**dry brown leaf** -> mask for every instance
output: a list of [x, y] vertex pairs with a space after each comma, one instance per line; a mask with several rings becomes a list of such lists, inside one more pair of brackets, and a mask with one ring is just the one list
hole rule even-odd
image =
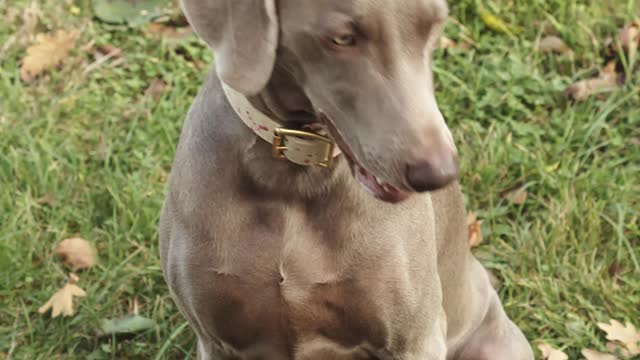
[[597, 93], [614, 90], [619, 87], [618, 82], [618, 76], [614, 75], [605, 75], [607, 76], [578, 81], [566, 90], [566, 94], [577, 101], [581, 101]]
[[481, 228], [482, 221], [477, 219], [477, 216], [475, 212], [469, 212], [467, 216], [468, 234], [468, 239], [470, 247], [475, 247], [481, 244], [483, 240]]
[[571, 54], [572, 50], [567, 46], [563, 40], [556, 36], [550, 35], [543, 38], [539, 43], [537, 49], [541, 52], [545, 53], [548, 52], [552, 52], [558, 54]]
[[145, 91], [145, 96], [149, 96], [153, 98], [155, 100], [159, 99], [160, 95], [163, 93], [167, 86], [167, 83], [161, 78], [154, 78], [151, 82], [147, 89]]
[[607, 342], [606, 347], [609, 352], [614, 353], [621, 355], [624, 359], [628, 359], [632, 356], [629, 350], [618, 344], [613, 342]]
[[628, 51], [628, 50], [633, 48], [637, 49], [640, 45], [640, 25], [638, 22], [634, 22], [622, 28], [619, 34], [620, 43], [624, 50]]
[[616, 356], [608, 354], [602, 353], [598, 351], [591, 349], [583, 349], [581, 352], [583, 356], [584, 356], [586, 360], [619, 360]]
[[516, 205], [520, 205], [524, 203], [526, 200], [528, 196], [528, 194], [523, 186], [517, 188], [507, 192], [504, 196], [505, 198], [509, 199], [512, 203]]
[[618, 277], [620, 273], [622, 273], [624, 269], [622, 265], [623, 264], [617, 263], [619, 262], [614, 262], [609, 266], [608, 271], [609, 276], [614, 279]]
[[542, 354], [542, 360], [568, 360], [568, 358], [567, 354], [550, 346], [550, 345], [543, 343], [538, 344], [538, 348]]
[[624, 346], [629, 352], [631, 356], [640, 355], [640, 333], [632, 324], [628, 322], [624, 325], [616, 320], [611, 320], [610, 323], [598, 323], [597, 326], [607, 334], [606, 339], [613, 341], [617, 341], [624, 345]]
[[45, 205], [54, 206], [55, 204], [55, 194], [51, 193], [49, 193], [41, 197], [37, 200], [37, 203], [40, 205]]
[[453, 48], [457, 46], [457, 43], [451, 39], [445, 36], [442, 36], [440, 39], [439, 48], [442, 49], [446, 49]]
[[600, 72], [600, 76], [613, 75], [617, 74], [616, 73], [616, 63], [615, 61], [611, 61], [606, 64], [606, 65]]
[[84, 73], [86, 74], [95, 70], [108, 63], [110, 67], [116, 67], [125, 63], [125, 59], [123, 51], [121, 49], [109, 44], [104, 44], [96, 45], [94, 50], [92, 43], [84, 50], [92, 52], [95, 59], [95, 61], [90, 64], [84, 69]]
[[622, 28], [620, 35], [620, 41], [623, 48], [628, 54], [628, 60], [632, 67], [635, 63], [637, 55], [638, 47], [640, 47], [640, 26], [638, 22], [634, 22]]
[[36, 37], [36, 44], [26, 49], [27, 53], [22, 62], [20, 70], [20, 76], [23, 81], [29, 82], [35, 79], [38, 75], [59, 65], [67, 56], [69, 52], [75, 45], [76, 39], [78, 35], [78, 31], [66, 31], [60, 30], [53, 34], [38, 34]]
[[96, 55], [95, 53], [96, 58], [102, 58], [100, 57], [108, 56], [112, 58], [118, 58], [122, 57], [123, 53], [122, 49], [121, 49], [109, 44], [102, 44], [96, 46]]
[[96, 264], [97, 260], [96, 252], [93, 246], [88, 241], [81, 238], [69, 238], [71, 239], [66, 239], [57, 244], [55, 249], [55, 253], [62, 258], [63, 261], [75, 271], [88, 268]]
[[619, 81], [620, 77], [615, 71], [615, 61], [610, 61], [601, 71], [598, 77], [579, 81], [568, 87], [565, 91], [565, 95], [572, 98], [577, 101], [581, 101], [584, 100], [590, 96], [600, 92], [616, 90], [620, 85]]
[[64, 286], [51, 296], [51, 298], [42, 306], [37, 311], [42, 314], [51, 309], [51, 317], [55, 318], [60, 315], [67, 316], [71, 316], [74, 314], [73, 303], [73, 297], [86, 297], [86, 292], [76, 285], [74, 284], [78, 281], [78, 277], [74, 274], [70, 274], [70, 279]]
[[184, 38], [192, 34], [192, 30], [190, 26], [183, 27], [179, 27], [171, 26], [160, 23], [150, 23], [147, 28], [147, 31], [152, 35], [158, 37], [162, 37], [177, 40]]

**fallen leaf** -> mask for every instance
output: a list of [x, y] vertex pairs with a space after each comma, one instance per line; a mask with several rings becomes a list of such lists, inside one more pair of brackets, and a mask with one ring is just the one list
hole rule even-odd
[[439, 47], [440, 49], [444, 49], [455, 48], [457, 45], [457, 43], [451, 39], [445, 36], [442, 36], [440, 39]]
[[121, 49], [109, 44], [102, 44], [96, 46], [96, 52], [95, 54], [96, 58], [107, 56], [114, 58], [118, 58], [122, 57], [123, 53], [122, 49]]
[[582, 101], [600, 90], [611, 89], [615, 86], [615, 82], [608, 78], [604, 79], [598, 78], [592, 78], [594, 79], [582, 80], [577, 82], [572, 85], [565, 90], [565, 96], [572, 98], [577, 101]]
[[565, 353], [550, 346], [550, 345], [543, 343], [539, 343], [538, 348], [542, 354], [542, 360], [568, 360], [568, 355]]
[[638, 48], [640, 45], [640, 26], [638, 22], [634, 22], [624, 27], [621, 31], [619, 36], [622, 48], [627, 52], [628, 56], [628, 61], [632, 66], [635, 64]]
[[608, 273], [611, 278], [615, 278], [624, 270], [623, 265], [617, 262], [613, 262], [609, 267], [608, 269]]
[[55, 249], [55, 253], [62, 258], [63, 262], [69, 266], [75, 271], [89, 268], [96, 264], [97, 260], [96, 252], [93, 246], [88, 241], [81, 238], [72, 238], [63, 240], [59, 243], [57, 245]]
[[132, 313], [128, 315], [112, 319], [103, 319], [100, 326], [101, 330], [99, 335], [103, 336], [108, 335], [120, 335], [131, 334], [144, 331], [155, 327], [155, 321], [146, 317], [139, 315], [138, 304], [138, 299], [136, 295], [133, 300], [133, 306]]
[[183, 27], [179, 27], [171, 26], [160, 23], [150, 23], [147, 28], [148, 33], [156, 37], [173, 39], [176, 40], [182, 39], [192, 34], [193, 32], [190, 26]]
[[55, 195], [52, 193], [48, 193], [38, 199], [37, 202], [40, 205], [46, 205], [51, 206], [55, 205]]
[[[204, 62], [196, 59], [196, 60], [193, 61], [193, 65], [195, 68], [200, 70], [205, 68], [208, 65]], [[191, 63], [188, 63], [188, 65], [191, 65]]]
[[109, 63], [109, 67], [115, 67], [121, 65], [125, 62], [124, 53], [121, 49], [109, 44], [103, 44], [95, 46], [95, 51], [92, 44], [86, 51], [92, 51], [95, 61], [90, 64], [84, 69], [84, 73], [86, 74], [97, 69], [105, 64]]
[[631, 355], [630, 351], [618, 344], [613, 342], [607, 342], [606, 347], [608, 351], [615, 354], [619, 354], [621, 356], [625, 359], [629, 359], [633, 355]]
[[620, 75], [615, 72], [616, 62], [611, 60], [601, 71], [598, 77], [585, 80], [581, 80], [568, 87], [565, 91], [565, 95], [572, 98], [577, 101], [581, 101], [597, 93], [615, 90], [620, 86]]
[[107, 23], [116, 24], [125, 24], [135, 26], [144, 24], [163, 15], [167, 0], [92, 0], [93, 12], [98, 19]]
[[59, 65], [67, 56], [69, 52], [75, 45], [76, 39], [78, 35], [78, 31], [66, 31], [60, 30], [53, 34], [38, 34], [36, 37], [36, 44], [26, 49], [27, 53], [22, 62], [20, 69], [20, 76], [23, 81], [28, 82], [33, 81], [38, 75]]
[[584, 356], [586, 360], [619, 360], [616, 356], [608, 354], [602, 353], [598, 351], [591, 349], [583, 349], [581, 352], [583, 356]]
[[528, 194], [523, 186], [517, 188], [507, 192], [504, 196], [505, 198], [509, 199], [512, 203], [516, 205], [520, 205], [524, 203], [526, 200], [528, 196]]
[[556, 36], [549, 35], [543, 38], [539, 43], [537, 47], [538, 51], [545, 53], [552, 52], [558, 54], [572, 54], [572, 50], [567, 46], [563, 40]]
[[544, 168], [546, 172], [555, 172], [559, 167], [560, 163], [558, 162], [555, 163], [550, 165], [549, 165]]
[[609, 75], [617, 73], [616, 72], [616, 63], [615, 61], [611, 61], [606, 64], [606, 66], [601, 70], [601, 74], [605, 75]]
[[155, 100], [158, 100], [161, 94], [163, 93], [167, 86], [167, 83], [161, 78], [154, 78], [151, 82], [147, 89], [145, 91], [145, 96], [149, 96]]
[[597, 326], [607, 334], [606, 339], [613, 341], [617, 341], [624, 345], [624, 346], [629, 352], [631, 356], [640, 355], [640, 333], [632, 324], [628, 322], [624, 325], [616, 320], [611, 320], [610, 323], [598, 323]]
[[515, 33], [520, 32], [522, 29], [512, 25], [507, 24], [507, 23], [495, 15], [489, 12], [484, 6], [481, 0], [476, 0], [476, 5], [478, 13], [482, 22], [490, 29], [496, 32], [503, 33], [511, 36]]
[[490, 29], [496, 32], [507, 34], [511, 34], [513, 33], [509, 26], [502, 20], [485, 9], [481, 3], [478, 3], [478, 12], [483, 23]]
[[103, 319], [100, 324], [101, 331], [101, 335], [114, 335], [135, 333], [144, 331], [155, 327], [155, 322], [151, 319], [138, 315], [128, 315], [112, 319]]
[[51, 296], [51, 298], [42, 306], [37, 311], [42, 314], [46, 312], [50, 309], [52, 310], [51, 317], [55, 318], [61, 315], [66, 317], [74, 315], [73, 302], [73, 297], [86, 297], [86, 292], [76, 285], [74, 284], [78, 281], [78, 277], [74, 274], [70, 274], [70, 279], [64, 286]]
[[81, 13], [81, 9], [78, 7], [74, 5], [73, 5], [69, 7], [69, 12], [74, 15], [79, 15]]
[[471, 248], [475, 247], [481, 244], [483, 240], [482, 236], [481, 227], [482, 221], [477, 219], [477, 216], [475, 212], [469, 212], [467, 216], [468, 234], [468, 241]]
[[640, 45], [640, 25], [638, 22], [634, 22], [621, 29], [619, 35], [620, 43], [623, 49], [627, 51], [632, 48], [637, 49]]

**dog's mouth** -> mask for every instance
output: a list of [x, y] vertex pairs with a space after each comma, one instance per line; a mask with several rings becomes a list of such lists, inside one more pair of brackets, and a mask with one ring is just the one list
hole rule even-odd
[[364, 188], [368, 192], [375, 197], [383, 201], [391, 203], [398, 203], [408, 198], [414, 192], [405, 190], [388, 182], [384, 181], [381, 177], [370, 171], [359, 161], [350, 147], [331, 120], [326, 115], [321, 114], [320, 118], [327, 129], [330, 135], [344, 154], [350, 167], [352, 174]]

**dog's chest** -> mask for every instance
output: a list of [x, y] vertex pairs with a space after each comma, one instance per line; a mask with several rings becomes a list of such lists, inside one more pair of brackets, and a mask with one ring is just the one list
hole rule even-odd
[[[422, 221], [391, 214], [387, 219], [364, 216], [358, 219], [348, 217], [331, 221], [310, 218], [307, 212], [287, 208], [286, 217], [268, 217], [269, 221], [257, 226], [244, 228], [232, 242], [235, 251], [228, 251], [223, 264], [211, 264], [218, 269], [209, 279], [208, 313], [203, 315], [213, 319], [214, 327], [207, 332], [216, 334], [220, 341], [241, 354], [250, 353], [263, 346], [269, 347], [274, 353], [287, 354], [281, 358], [323, 358], [348, 359], [369, 358], [373, 350], [390, 347], [389, 339], [399, 342], [405, 341], [413, 329], [398, 324], [414, 323], [420, 315], [415, 306], [426, 296], [424, 287], [420, 283], [428, 269], [416, 265], [427, 261], [428, 225]], [[400, 227], [396, 222], [401, 220], [405, 222]]]

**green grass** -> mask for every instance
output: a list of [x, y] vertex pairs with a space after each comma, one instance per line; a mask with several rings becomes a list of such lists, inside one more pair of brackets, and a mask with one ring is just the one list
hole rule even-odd
[[[71, 15], [68, 3], [50, 0], [28, 1], [0, 2], [0, 212], [0, 358], [27, 359], [183, 359], [194, 355], [194, 338], [169, 296], [158, 262], [157, 225], [173, 154], [183, 118], [206, 72], [211, 55], [196, 38], [174, 41], [152, 39], [143, 29], [108, 26], [91, 20], [89, 0], [75, 1], [81, 14]], [[562, 90], [575, 80], [592, 76], [605, 64], [600, 45], [634, 16], [640, 16], [640, 4], [633, 0], [590, 1], [574, 0], [494, 1], [487, 8], [524, 30], [512, 37], [487, 31], [476, 15], [472, 0], [453, 1], [452, 14], [465, 28], [450, 23], [445, 33], [456, 40], [464, 30], [476, 40], [475, 49], [456, 49], [436, 54], [437, 96], [461, 151], [463, 170], [462, 182], [469, 208], [477, 211], [484, 222], [485, 243], [474, 252], [501, 281], [500, 293], [507, 311], [533, 343], [544, 341], [561, 348], [575, 360], [584, 346], [604, 350], [605, 339], [595, 324], [612, 318], [640, 323], [640, 87], [634, 78], [616, 92], [573, 105], [562, 97]], [[80, 275], [80, 284], [89, 295], [78, 302], [76, 317], [52, 319], [35, 311], [66, 279], [66, 270], [51, 252], [56, 241], [77, 235], [95, 242], [100, 255], [100, 265]], [[33, 33], [57, 29], [83, 29], [76, 49], [59, 70], [29, 85], [19, 81], [18, 66]], [[141, 314], [153, 318], [159, 325], [152, 331], [127, 339], [97, 338], [96, 331], [100, 319], [125, 314], [134, 295], [140, 298]], [[550, 18], [562, 25], [559, 33], [575, 52], [575, 58], [539, 54], [534, 49], [535, 41], [542, 36], [541, 23]], [[125, 50], [126, 67], [103, 66], [85, 74], [84, 69], [95, 59], [80, 47], [94, 41], [98, 44], [112, 44]], [[524, 184], [529, 196], [524, 204], [515, 206], [502, 196], [503, 192]], [[150, 82], [160, 76], [169, 86], [158, 99], [143, 95]], [[39, 204], [38, 198], [53, 194], [55, 204]], [[30, 28], [27, 14], [36, 13], [37, 25]]]

